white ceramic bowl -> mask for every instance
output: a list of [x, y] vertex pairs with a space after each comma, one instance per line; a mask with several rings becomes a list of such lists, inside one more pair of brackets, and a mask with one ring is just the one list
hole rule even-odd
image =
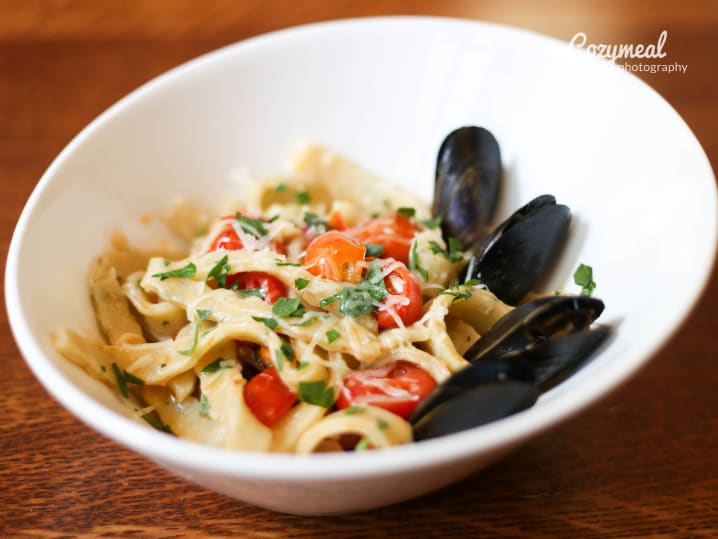
[[[625, 380], [669, 338], [695, 302], [708, 277], [716, 242], [716, 191], [710, 166], [697, 140], [674, 110], [645, 84], [605, 62], [549, 38], [494, 25], [444, 19], [390, 18], [341, 21], [292, 29], [252, 39], [199, 58], [152, 81], [109, 109], [77, 136], [54, 161], [31, 196], [18, 223], [9, 252], [6, 277], [7, 309], [16, 340], [31, 369], [52, 395], [88, 425], [189, 480], [254, 504], [290, 513], [317, 514], [358, 511], [408, 499], [457, 480], [486, 465], [539, 432], [577, 412]], [[616, 337], [584, 370], [542, 397], [532, 409], [484, 427], [443, 438], [378, 452], [308, 456], [242, 453], [214, 449], [164, 435], [127, 419], [108, 390], [56, 354], [49, 340], [51, 329], [68, 324], [79, 330], [93, 330], [93, 320], [85, 282], [86, 270], [114, 228], [122, 228], [145, 212], [161, 209], [177, 194], [211, 207], [234, 190], [230, 172], [244, 166], [259, 174], [279, 171], [297, 140], [305, 137], [331, 146], [374, 171], [431, 197], [435, 157], [440, 141], [454, 126], [480, 124], [493, 131], [503, 150], [508, 186], [499, 210], [502, 216], [537, 194], [552, 193], [575, 212], [572, 234], [563, 260], [547, 286], [576, 290], [570, 274], [579, 262], [592, 264], [598, 286], [595, 293], [608, 306], [601, 320], [617, 325]]]

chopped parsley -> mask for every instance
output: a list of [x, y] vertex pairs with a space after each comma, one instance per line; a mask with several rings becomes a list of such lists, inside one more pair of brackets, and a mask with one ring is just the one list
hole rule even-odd
[[385, 246], [381, 244], [376, 244], [368, 243], [364, 244], [366, 249], [366, 257], [379, 257], [384, 250]]
[[125, 370], [121, 370], [117, 364], [118, 363], [113, 362], [112, 367], [117, 383], [119, 389], [121, 393], [127, 399], [129, 395], [127, 384], [144, 385], [144, 381], [133, 375]]
[[479, 280], [472, 280], [461, 285], [456, 281], [449, 287], [443, 290], [440, 294], [450, 295], [454, 297], [452, 303], [460, 299], [467, 299], [471, 298], [473, 294], [472, 291], [463, 287], [478, 284]]
[[362, 438], [356, 445], [354, 449], [354, 451], [364, 451], [368, 449], [369, 444], [369, 440], [366, 438]]
[[163, 281], [169, 278], [183, 278], [195, 276], [197, 268], [195, 264], [190, 261], [188, 264], [181, 268], [170, 270], [166, 272], [162, 272], [153, 274], [152, 277], [158, 278]]
[[199, 319], [203, 321], [208, 319], [208, 318], [211, 314], [211, 310], [197, 309], [196, 312], [199, 318]]
[[162, 260], [165, 267], [169, 266], [169, 265], [171, 262], [171, 260], [166, 258]]
[[297, 369], [297, 371], [300, 371], [308, 367], [309, 365], [310, 364], [306, 361], [302, 361], [298, 364]]
[[337, 330], [333, 329], [330, 330], [326, 332], [327, 342], [332, 343], [342, 336], [341, 335]]
[[155, 413], [148, 413], [141, 416], [144, 420], [154, 428], [159, 431], [168, 433], [172, 434], [172, 431], [169, 425], [164, 424], [158, 417]]
[[201, 394], [200, 400], [199, 415], [204, 416], [209, 416], [209, 408], [210, 410], [209, 402], [205, 394]]
[[228, 368], [231, 366], [228, 364], [222, 365], [225, 360], [221, 357], [219, 357], [213, 361], [205, 366], [200, 372], [200, 374], [205, 374], [217, 372], [220, 368]]
[[290, 325], [297, 327], [306, 327], [312, 324], [317, 318], [317, 316], [309, 316], [309, 317], [305, 319], [300, 322], [292, 324]]
[[287, 184], [283, 183], [282, 183], [275, 185], [275, 192], [279, 193], [287, 191], [288, 187]]
[[112, 368], [115, 375], [118, 387], [121, 393], [125, 398], [129, 398], [129, 394], [127, 386], [127, 381], [123, 373], [120, 369], [116, 362], [112, 362]]
[[349, 407], [344, 409], [343, 412], [344, 413], [348, 415], [353, 415], [361, 413], [365, 411], [365, 408], [361, 406], [355, 405]]
[[353, 317], [357, 317], [361, 315], [371, 313], [377, 304], [383, 300], [387, 295], [387, 291], [382, 276], [382, 272], [380, 264], [378, 260], [374, 260], [369, 263], [367, 271], [362, 281], [355, 286], [347, 286], [343, 288], [341, 292], [327, 297], [320, 300], [320, 306], [324, 307], [339, 300], [339, 309], [341, 313]]
[[187, 356], [191, 356], [194, 352], [197, 346], [201, 327], [200, 321], [199, 319], [196, 321], [193, 342], [191, 348], [187, 350], [179, 351], [180, 354]]
[[298, 398], [303, 402], [327, 408], [331, 407], [334, 402], [334, 389], [331, 387], [326, 387], [324, 380], [316, 380], [318, 381], [303, 382], [299, 382], [298, 387]]
[[592, 267], [581, 263], [575, 271], [573, 276], [575, 284], [576, 284], [582, 287], [580, 294], [582, 296], [591, 296], [596, 287], [596, 283], [593, 279]]
[[304, 223], [309, 227], [314, 227], [318, 232], [322, 233], [326, 231], [328, 227], [327, 222], [319, 217], [316, 213], [310, 212], [305, 212], [303, 218]]
[[434, 254], [441, 254], [449, 261], [453, 263], [458, 262], [463, 260], [463, 255], [461, 252], [461, 247], [458, 239], [453, 237], [448, 239], [448, 249], [443, 249], [436, 241], [432, 240], [429, 242], [431, 249]]
[[420, 266], [418, 258], [418, 241], [414, 240], [411, 246], [409, 258], [409, 269], [418, 271], [424, 280], [427, 281], [429, 280], [429, 276], [428, 271], [424, 268]]
[[420, 223], [424, 226], [429, 229], [434, 229], [440, 226], [441, 222], [441, 216], [439, 216], [432, 219], [429, 219], [420, 221]]
[[264, 226], [265, 222], [261, 219], [255, 219], [245, 216], [238, 212], [235, 216], [235, 220], [232, 224], [233, 227], [238, 234], [242, 231], [257, 237], [263, 237], [269, 233]]
[[282, 339], [281, 343], [280, 348], [281, 353], [290, 361], [294, 360], [295, 356], [294, 352], [290, 344], [286, 341]]
[[256, 316], [252, 316], [253, 320], [262, 323], [268, 328], [271, 330], [275, 330], [277, 328], [278, 324], [277, 320], [273, 318], [268, 318]]
[[297, 277], [294, 283], [297, 290], [301, 290], [305, 288], [309, 283], [310, 282], [308, 279], [300, 278], [302, 277]]
[[293, 298], [283, 297], [279, 297], [272, 307], [272, 312], [277, 316], [284, 318], [285, 317], [301, 317], [305, 312], [305, 308], [301, 302], [301, 298], [297, 297]]
[[296, 200], [297, 204], [301, 205], [305, 205], [310, 203], [311, 201], [311, 197], [308, 191], [301, 191], [296, 193]]
[[408, 218], [412, 218], [415, 216], [416, 212], [417, 211], [413, 208], [409, 207], [401, 207], [396, 210], [396, 214], [397, 213], [404, 216]]
[[230, 265], [228, 263], [228, 255], [224, 255], [212, 268], [207, 275], [206, 281], [209, 281], [210, 278], [214, 278], [218, 286], [222, 288], [226, 288], [226, 278], [230, 269]]
[[389, 425], [388, 422], [382, 419], [378, 419], [377, 422], [377, 427], [379, 430], [383, 430], [387, 429]]
[[261, 288], [249, 288], [247, 289], [235, 290], [239, 295], [243, 297], [259, 297], [260, 299], [264, 299], [264, 295]]
[[275, 259], [275, 261], [276, 265], [280, 267], [285, 266], [297, 267], [301, 267], [301, 264], [298, 263], [286, 262], [279, 259]]

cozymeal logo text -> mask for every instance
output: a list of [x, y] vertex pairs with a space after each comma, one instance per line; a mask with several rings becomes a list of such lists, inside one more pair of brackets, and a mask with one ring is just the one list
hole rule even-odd
[[589, 53], [608, 60], [624, 70], [633, 71], [646, 71], [651, 73], [662, 72], [680, 72], [685, 74], [687, 70], [687, 65], [676, 62], [668, 64], [662, 63], [616, 63], [617, 60], [628, 59], [648, 59], [661, 60], [667, 57], [667, 53], [664, 49], [668, 38], [668, 30], [662, 30], [655, 43], [624, 43], [618, 44], [596, 43], [589, 43], [587, 34], [583, 32], [576, 33], [570, 41], [570, 45], [580, 49], [584, 49]]

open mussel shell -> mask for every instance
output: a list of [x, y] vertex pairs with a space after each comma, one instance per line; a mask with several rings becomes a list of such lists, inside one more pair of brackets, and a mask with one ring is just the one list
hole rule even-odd
[[452, 375], [425, 397], [408, 418], [414, 428], [414, 438], [418, 440], [449, 434], [476, 427], [508, 416], [531, 407], [542, 393], [577, 370], [598, 348], [610, 334], [610, 328], [600, 327], [554, 338], [527, 350], [502, 353], [496, 348], [484, 357]]
[[540, 391], [532, 384], [510, 381], [492, 382], [466, 391], [450, 400], [440, 404], [418, 419], [413, 426], [414, 440], [419, 441], [451, 434], [486, 424], [508, 416], [531, 407], [538, 398]]
[[434, 196], [432, 212], [435, 217], [441, 216], [442, 220], [441, 226], [444, 238], [454, 237], [458, 239], [463, 249], [473, 248], [481, 243], [486, 235], [494, 215], [501, 184], [502, 163], [499, 146], [493, 135], [486, 129], [474, 126], [465, 126], [452, 131], [444, 140], [439, 150], [437, 159]]
[[566, 240], [571, 218], [571, 210], [566, 206], [557, 204], [553, 195], [541, 195], [516, 211], [490, 234], [472, 256], [467, 267], [466, 279], [478, 278], [499, 298], [506, 303], [515, 304], [529, 292], [548, 271], [559, 255]]
[[604, 309], [604, 303], [596, 298], [574, 295], [559, 295], [542, 297], [526, 303], [512, 310], [500, 319], [485, 333], [481, 337], [463, 356], [470, 362], [477, 361], [491, 353], [499, 355], [510, 352], [522, 352], [533, 348], [555, 337], [570, 334], [588, 328]]

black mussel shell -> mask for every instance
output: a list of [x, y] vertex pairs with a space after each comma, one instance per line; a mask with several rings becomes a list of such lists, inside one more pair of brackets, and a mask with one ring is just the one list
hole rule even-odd
[[519, 361], [512, 362], [493, 358], [484, 358], [455, 373], [422, 399], [409, 417], [409, 421], [414, 424], [434, 408], [445, 402], [460, 396], [466, 392], [489, 383], [510, 380], [523, 382], [531, 384], [535, 383], [535, 375], [531, 368]]
[[548, 271], [557, 258], [567, 238], [571, 217], [571, 211], [567, 206], [556, 204], [555, 198], [550, 195], [543, 195], [536, 198], [515, 212], [492, 232], [472, 256], [467, 269], [467, 279], [478, 278], [498, 297], [507, 304], [515, 304], [529, 292]]
[[540, 391], [535, 385], [512, 381], [502, 382], [491, 382], [466, 391], [445, 402], [440, 403], [422, 416], [413, 426], [414, 439], [418, 441], [443, 436], [483, 425], [508, 416], [526, 409], [532, 406], [538, 398]]
[[489, 131], [480, 127], [468, 126], [456, 129], [447, 136], [440, 147], [437, 159], [434, 197], [432, 211], [434, 216], [442, 219], [441, 225], [444, 238], [456, 237], [464, 250], [478, 246], [486, 236], [494, 214], [500, 190], [502, 167], [500, 151], [497, 141]]
[[519, 353], [533, 348], [553, 338], [577, 332], [586, 329], [600, 315], [604, 308], [603, 302], [596, 298], [585, 296], [562, 295], [542, 297], [522, 305], [512, 310], [496, 322], [463, 356], [469, 361], [474, 362], [491, 353], [493, 357], [510, 352]]

